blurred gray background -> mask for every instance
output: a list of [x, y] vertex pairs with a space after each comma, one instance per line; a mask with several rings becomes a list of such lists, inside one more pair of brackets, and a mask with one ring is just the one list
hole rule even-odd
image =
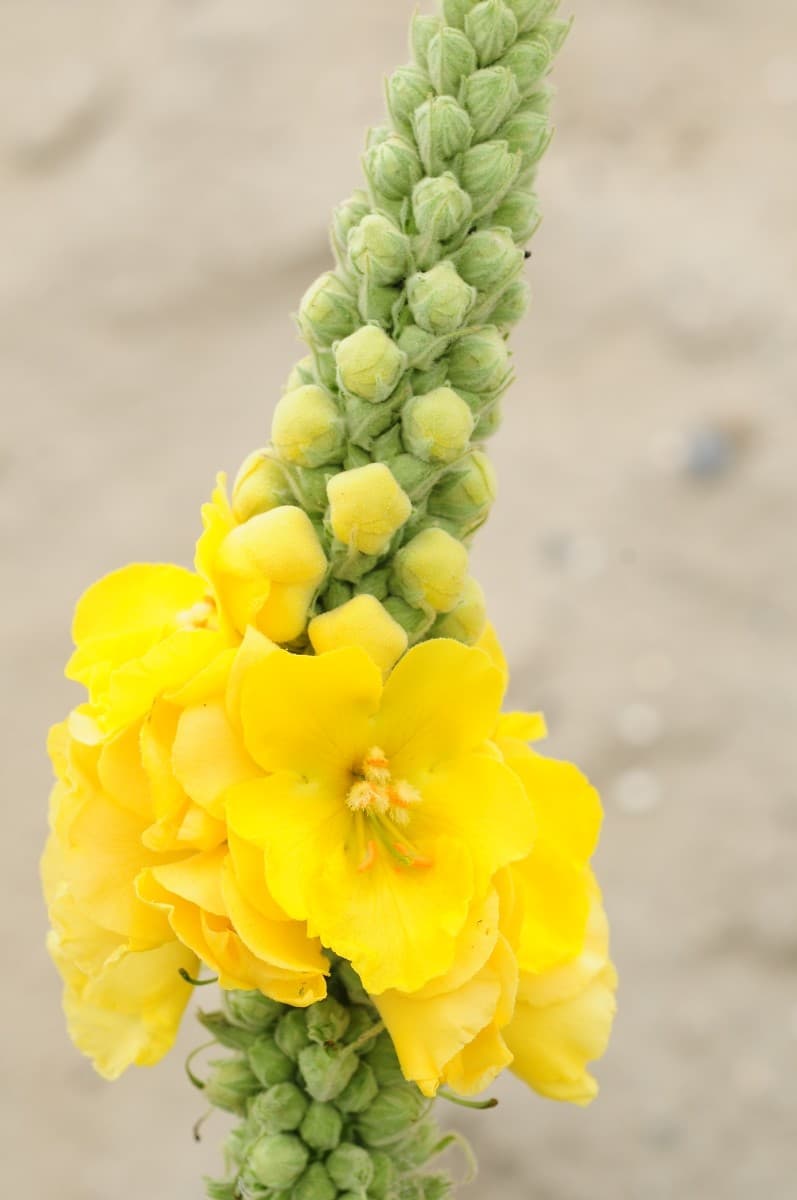
[[[541, 1200], [791, 1200], [797, 1193], [797, 938], [795, 418], [797, 12], [791, 0], [570, 0], [578, 22], [558, 65], [557, 135], [540, 177], [545, 218], [528, 265], [535, 306], [514, 340], [518, 378], [494, 447], [502, 494], [475, 557], [513, 667], [512, 702], [548, 712], [552, 750], [584, 764], [605, 795], [606, 821], [599, 862], [622, 980], [619, 1016], [597, 1103], [587, 1112], [552, 1106], [507, 1079], [497, 1112], [447, 1117], [473, 1134], [484, 1174], [464, 1195]], [[177, 1051], [159, 1067], [104, 1085], [65, 1040], [57, 980], [43, 952], [44, 920], [36, 876], [49, 780], [44, 733], [76, 697], [61, 677], [72, 602], [92, 578], [131, 559], [190, 561], [202, 502], [219, 467], [233, 472], [246, 452], [264, 441], [282, 380], [301, 351], [289, 316], [308, 282], [329, 263], [325, 226], [332, 206], [357, 184], [364, 127], [382, 117], [381, 77], [404, 57], [411, 0], [0, 0], [0, 495], [4, 838], [1, 1137], [3, 1195], [79, 1200], [198, 1199], [200, 1173], [218, 1166], [219, 1121], [194, 1145], [189, 1127], [203, 1107], [182, 1076], [182, 1057], [201, 1035], [188, 1019]]]

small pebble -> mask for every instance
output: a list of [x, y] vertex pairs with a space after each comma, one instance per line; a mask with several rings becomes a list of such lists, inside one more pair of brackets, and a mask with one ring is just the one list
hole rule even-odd
[[630, 815], [644, 815], [656, 809], [661, 799], [661, 789], [658, 779], [651, 771], [641, 768], [633, 768], [622, 772], [616, 779], [611, 791], [614, 803], [619, 810]]

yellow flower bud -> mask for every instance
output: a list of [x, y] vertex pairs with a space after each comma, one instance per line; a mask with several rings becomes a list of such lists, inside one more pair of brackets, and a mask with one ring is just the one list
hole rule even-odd
[[365, 325], [338, 344], [335, 353], [340, 387], [345, 391], [366, 400], [376, 403], [383, 401], [394, 391], [407, 364], [406, 356], [385, 332], [376, 326]]
[[360, 646], [370, 655], [384, 673], [388, 673], [407, 648], [408, 640], [406, 632], [390, 615], [375, 596], [368, 594], [359, 594], [340, 607], [313, 618], [308, 627], [308, 633], [315, 652], [320, 654], [346, 646]]
[[451, 262], [440, 262], [428, 271], [415, 274], [407, 282], [407, 294], [410, 310], [417, 325], [428, 332], [440, 335], [454, 332], [463, 325], [476, 297], [476, 291], [461, 278]]
[[425, 605], [441, 613], [450, 612], [461, 599], [467, 576], [468, 555], [464, 546], [448, 533], [438, 527], [429, 527], [418, 534], [395, 555], [392, 590], [404, 597], [409, 604], [416, 606]]
[[282, 459], [306, 467], [317, 467], [342, 460], [345, 437], [344, 422], [335, 402], [330, 394], [316, 385], [309, 384], [286, 393], [277, 404], [272, 423], [272, 437], [275, 448]]
[[235, 480], [232, 497], [232, 511], [236, 522], [241, 524], [254, 516], [291, 502], [292, 494], [283, 468], [272, 456], [266, 448], [249, 454], [241, 466]]
[[450, 463], [460, 457], [467, 449], [474, 426], [474, 416], [465, 401], [450, 387], [441, 387], [424, 395], [415, 397], [405, 406], [402, 415], [402, 427], [404, 442], [409, 451], [424, 461]]
[[305, 293], [300, 303], [299, 322], [303, 337], [310, 345], [331, 346], [333, 342], [345, 336], [358, 326], [359, 319], [356, 298], [349, 290], [344, 281], [333, 272], [327, 272], [314, 281]]
[[449, 637], [468, 645], [475, 645], [483, 633], [487, 618], [486, 602], [483, 590], [475, 578], [468, 577], [461, 598], [451, 611], [438, 617], [431, 631], [433, 636], [442, 637]]
[[283, 388], [283, 392], [288, 392], [307, 384], [315, 383], [315, 374], [313, 356], [307, 355], [298, 362], [292, 369], [287, 379]]
[[395, 479], [388, 466], [382, 463], [372, 463], [365, 466], [342, 472], [330, 479], [327, 488], [330, 507], [330, 522], [335, 537], [341, 542], [366, 555], [378, 555], [386, 549], [395, 532], [406, 522], [412, 511], [411, 501]]

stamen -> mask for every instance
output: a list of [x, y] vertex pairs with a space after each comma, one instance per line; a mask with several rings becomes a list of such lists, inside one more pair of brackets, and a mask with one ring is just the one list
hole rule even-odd
[[399, 780], [390, 790], [390, 797], [391, 801], [394, 806], [406, 809], [421, 802], [422, 797], [416, 788], [404, 780]]
[[375, 839], [370, 839], [367, 844], [364, 856], [357, 868], [357, 871], [362, 873], [370, 869], [374, 865], [376, 858], [376, 852], [377, 848]]
[[389, 761], [384, 751], [379, 746], [374, 746], [368, 752], [363, 760], [362, 768], [364, 777], [372, 783], [386, 787], [390, 782], [390, 772]]
[[350, 809], [355, 812], [365, 812], [370, 810], [376, 798], [376, 792], [372, 785], [368, 782], [363, 780], [356, 783], [352, 786], [347, 796], [347, 804]]
[[433, 866], [433, 860], [400, 843], [396, 842], [392, 844], [395, 850], [408, 866], [428, 868]]

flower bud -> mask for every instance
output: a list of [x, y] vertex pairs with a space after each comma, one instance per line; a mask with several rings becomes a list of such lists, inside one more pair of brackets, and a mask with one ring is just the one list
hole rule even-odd
[[254, 1177], [265, 1187], [276, 1189], [290, 1188], [302, 1174], [307, 1166], [309, 1157], [308, 1150], [299, 1138], [292, 1133], [263, 1134], [252, 1146], [247, 1156], [247, 1164]]
[[470, 409], [457, 393], [448, 387], [442, 387], [424, 395], [415, 397], [405, 406], [402, 415], [403, 438], [408, 450], [422, 460], [435, 463], [450, 463], [461, 457], [468, 447], [475, 422]]
[[278, 1133], [296, 1130], [301, 1124], [307, 1112], [309, 1103], [303, 1092], [293, 1082], [283, 1082], [261, 1092], [253, 1098], [249, 1108], [249, 1120], [260, 1133]]
[[413, 118], [413, 129], [422, 162], [428, 175], [439, 175], [452, 159], [470, 146], [473, 133], [470, 117], [452, 96], [445, 95], [431, 98], [423, 102], [416, 111]]
[[308, 384], [287, 393], [277, 403], [272, 422], [272, 441], [277, 452], [284, 461], [311, 468], [342, 461], [345, 436], [344, 422], [335, 401], [328, 392], [314, 384]]
[[443, 10], [446, 23], [459, 29], [464, 31], [466, 14], [475, 6], [477, 0], [443, 0]]
[[483, 590], [475, 578], [469, 576], [460, 601], [450, 612], [437, 618], [431, 632], [434, 637], [449, 637], [468, 645], [475, 645], [483, 633], [487, 619], [486, 603]]
[[516, 39], [518, 32], [517, 20], [511, 9], [501, 0], [482, 0], [465, 16], [465, 32], [475, 48], [480, 66], [487, 66], [500, 58]]
[[318, 1151], [331, 1151], [339, 1144], [343, 1126], [343, 1117], [333, 1104], [312, 1100], [299, 1129], [303, 1141], [312, 1149]]
[[236, 521], [241, 525], [254, 516], [292, 502], [293, 498], [283, 466], [265, 448], [249, 454], [239, 469], [233, 488], [232, 499], [232, 510]]
[[396, 479], [413, 502], [417, 502], [422, 499], [433, 486], [440, 474], [440, 468], [424, 461], [409, 453], [405, 453], [396, 457], [391, 463], [391, 469]]
[[249, 1064], [257, 1079], [263, 1087], [270, 1087], [276, 1084], [292, 1080], [294, 1073], [294, 1064], [279, 1048], [271, 1036], [261, 1036], [249, 1050], [248, 1055]]
[[383, 330], [373, 325], [365, 325], [338, 344], [335, 351], [339, 386], [346, 392], [375, 403], [385, 400], [395, 389], [407, 364], [406, 356]]
[[447, 1200], [453, 1190], [453, 1182], [448, 1174], [439, 1173], [427, 1174], [420, 1177], [423, 1200]]
[[[368, 594], [359, 594], [341, 606], [313, 618], [308, 625], [308, 636], [317, 655], [349, 645], [362, 646], [385, 674], [391, 669], [407, 648], [407, 637], [405, 631], [393, 619], [375, 596]], [[324, 1041], [338, 1039], [324, 1037]]]
[[340, 1111], [346, 1114], [354, 1114], [363, 1112], [370, 1104], [377, 1094], [379, 1089], [371, 1068], [366, 1063], [361, 1062], [349, 1083], [336, 1099], [336, 1104]]
[[247, 1099], [256, 1094], [261, 1088], [245, 1057], [234, 1057], [215, 1061], [210, 1064], [211, 1072], [204, 1089], [206, 1098], [211, 1105], [236, 1114], [245, 1112]]
[[507, 144], [511, 152], [518, 152], [521, 156], [521, 170], [525, 171], [538, 162], [550, 143], [553, 133], [546, 115], [532, 110], [522, 110], [512, 114], [501, 127], [499, 135]]
[[373, 126], [367, 129], [366, 134], [366, 150], [385, 141], [394, 131], [389, 123], [384, 123], [379, 125]]
[[523, 189], [515, 189], [508, 193], [489, 218], [489, 224], [509, 229], [516, 243], [521, 245], [528, 241], [536, 230], [540, 222], [539, 202], [536, 194]]
[[474, 211], [480, 216], [495, 209], [511, 186], [520, 171], [520, 157], [510, 152], [506, 143], [502, 141], [492, 141], [471, 147], [463, 156], [460, 171], [461, 182], [471, 198]]
[[379, 285], [387, 285], [397, 283], [405, 277], [410, 263], [410, 247], [408, 239], [389, 218], [380, 214], [368, 214], [352, 232], [349, 241], [349, 258], [354, 268], [373, 283]]
[[313, 352], [315, 378], [313, 382], [317, 380], [319, 384], [331, 390], [335, 389], [337, 384], [336, 363], [333, 349], [329, 347], [314, 347]]
[[225, 1047], [240, 1051], [247, 1051], [257, 1035], [254, 1031], [242, 1028], [234, 1024], [221, 1012], [211, 1012], [207, 1013], [200, 1010], [197, 1014], [198, 1020], [211, 1034], [215, 1040]]
[[327, 1158], [325, 1164], [331, 1178], [340, 1190], [350, 1190], [363, 1195], [373, 1179], [374, 1168], [370, 1156], [366, 1150], [352, 1143], [343, 1142]]
[[358, 1057], [347, 1048], [340, 1049], [315, 1044], [311, 1044], [301, 1051], [299, 1058], [299, 1067], [308, 1092], [313, 1099], [320, 1101], [332, 1101], [341, 1093], [353, 1076], [358, 1066]]
[[[415, 188], [412, 194], [413, 215], [419, 232], [428, 238], [438, 242], [446, 241], [458, 233], [470, 218], [472, 210], [471, 198], [459, 185], [453, 174], [448, 172], [438, 177], [423, 179]], [[472, 149], [466, 152], [465, 158], [474, 153]]]
[[401, 134], [393, 133], [382, 142], [369, 148], [365, 156], [365, 172], [371, 186], [377, 194], [388, 200], [399, 201], [410, 195], [414, 187], [422, 177], [423, 173], [421, 163], [411, 142]]
[[438, 93], [457, 96], [462, 79], [473, 73], [477, 67], [476, 53], [467, 36], [459, 29], [449, 26], [445, 26], [431, 38], [428, 48], [428, 69], [430, 77]]
[[394, 123], [403, 133], [409, 133], [412, 128], [412, 119], [414, 111], [429, 95], [432, 90], [430, 81], [424, 70], [416, 66], [408, 65], [399, 68], [390, 75], [387, 81], [387, 108]]
[[422, 609], [411, 606], [400, 596], [389, 595], [384, 602], [384, 606], [391, 616], [406, 632], [409, 644], [413, 645], [427, 633], [433, 623], [434, 615]]
[[295, 1185], [291, 1193], [291, 1200], [335, 1200], [338, 1193], [337, 1188], [323, 1164], [318, 1161], [310, 1165]]
[[431, 41], [440, 30], [443, 24], [441, 18], [437, 16], [423, 15], [416, 12], [412, 18], [410, 39], [412, 52], [419, 67], [428, 70], [428, 48]]
[[318, 467], [312, 469], [294, 465], [285, 464], [285, 474], [290, 484], [293, 504], [298, 502], [299, 506], [312, 517], [313, 514], [323, 514], [327, 505], [326, 490], [328, 481], [338, 470], [337, 466]]
[[461, 277], [480, 292], [490, 293], [497, 289], [522, 268], [523, 255], [509, 235], [501, 229], [485, 229], [476, 231], [468, 236], [460, 249], [453, 257], [453, 261]]
[[370, 323], [376, 322], [386, 328], [392, 328], [396, 307], [402, 299], [402, 293], [400, 287], [383, 287], [374, 284], [364, 277], [360, 282], [358, 297], [359, 312], [363, 322]]
[[260, 1033], [265, 1032], [273, 1027], [285, 1009], [282, 1004], [267, 997], [258, 991], [226, 990], [221, 993], [227, 1016], [232, 1023], [244, 1029]]
[[543, 37], [549, 43], [553, 55], [557, 54], [562, 47], [571, 30], [572, 24], [572, 17], [568, 20], [547, 20], [540, 23], [535, 32]]
[[404, 448], [401, 436], [400, 425], [397, 423], [374, 440], [372, 451], [372, 456], [375, 461], [385, 462], [389, 465], [393, 458], [402, 453]]
[[528, 32], [533, 29], [557, 7], [559, 0], [504, 0], [515, 15], [520, 33]]
[[385, 464], [373, 463], [367, 466], [338, 474], [329, 481], [328, 488], [331, 527], [336, 539], [366, 555], [378, 555], [386, 549], [395, 532], [405, 523], [412, 511], [412, 503]]
[[393, 562], [392, 590], [413, 606], [430, 608], [438, 612], [448, 612], [459, 602], [467, 576], [468, 555], [464, 546], [444, 530], [436, 528], [427, 528], [415, 536], [398, 551]]
[[496, 496], [496, 482], [495, 471], [489, 458], [481, 450], [474, 450], [463, 459], [431, 492], [428, 503], [428, 511], [431, 515], [447, 518], [459, 524], [476, 526], [482, 522], [488, 514]]
[[396, 1172], [392, 1160], [384, 1151], [371, 1151], [371, 1159], [374, 1169], [374, 1175], [369, 1188], [369, 1195], [376, 1200], [385, 1200], [393, 1186]]
[[506, 342], [497, 329], [491, 326], [487, 326], [467, 334], [456, 340], [449, 353], [449, 377], [453, 387], [478, 392], [497, 390], [505, 380], [509, 367], [509, 358]]
[[332, 996], [328, 996], [323, 1000], [315, 1003], [304, 1010], [303, 1014], [308, 1040], [322, 1044], [339, 1042], [345, 1033], [349, 1023], [349, 1012], [341, 1003]]
[[239, 1195], [236, 1183], [209, 1179], [205, 1178], [205, 1183], [206, 1193], [209, 1200], [238, 1200]]
[[432, 391], [445, 384], [447, 377], [447, 364], [444, 358], [426, 370], [412, 370], [411, 381], [412, 393], [419, 395]]
[[301, 1050], [310, 1043], [306, 1028], [304, 1009], [291, 1009], [281, 1017], [274, 1031], [274, 1040], [281, 1051], [293, 1062], [297, 1061]]
[[418, 1089], [409, 1085], [405, 1082], [401, 1086], [389, 1087], [381, 1091], [367, 1111], [360, 1115], [357, 1124], [358, 1133], [366, 1145], [377, 1147], [387, 1146], [409, 1130], [412, 1125], [422, 1117], [426, 1102]]
[[334, 341], [345, 337], [355, 329], [359, 323], [356, 299], [342, 279], [333, 272], [327, 272], [314, 281], [302, 297], [299, 310], [299, 323], [302, 335], [310, 345], [331, 346]]
[[552, 60], [551, 50], [547, 41], [540, 37], [533, 37], [517, 41], [501, 59], [499, 64], [511, 70], [515, 78], [521, 98], [529, 97], [539, 85], [540, 81], [549, 70]]
[[341, 959], [334, 964], [333, 973], [335, 979], [342, 985], [351, 1004], [355, 1006], [371, 1006], [370, 997], [364, 987], [357, 972], [347, 960]]
[[500, 295], [495, 305], [489, 313], [489, 321], [503, 330], [508, 329], [518, 323], [526, 313], [530, 302], [531, 290], [526, 280], [516, 280]]
[[339, 263], [345, 263], [349, 234], [370, 211], [370, 207], [367, 194], [359, 188], [350, 198], [342, 203], [334, 210], [330, 235], [333, 249]]
[[407, 293], [410, 310], [415, 321], [420, 328], [436, 335], [451, 333], [462, 327], [476, 298], [476, 292], [459, 275], [451, 262], [446, 261], [438, 264], [428, 271], [416, 274], [407, 281]]
[[315, 382], [314, 362], [312, 355], [306, 355], [293, 367], [283, 388], [283, 392], [288, 392], [306, 384], [310, 384]]
[[502, 407], [500, 402], [496, 402], [479, 417], [474, 433], [474, 439], [478, 441], [484, 441], [491, 437], [497, 432], [500, 427], [502, 419]]
[[520, 101], [520, 97], [514, 74], [507, 67], [493, 66], [477, 71], [464, 81], [461, 96], [472, 122], [475, 142], [483, 142], [495, 132]]
[[345, 1044], [351, 1044], [356, 1041], [365, 1033], [372, 1029], [377, 1019], [376, 1013], [369, 1003], [355, 1003], [350, 1010], [351, 1021], [344, 1037]]

